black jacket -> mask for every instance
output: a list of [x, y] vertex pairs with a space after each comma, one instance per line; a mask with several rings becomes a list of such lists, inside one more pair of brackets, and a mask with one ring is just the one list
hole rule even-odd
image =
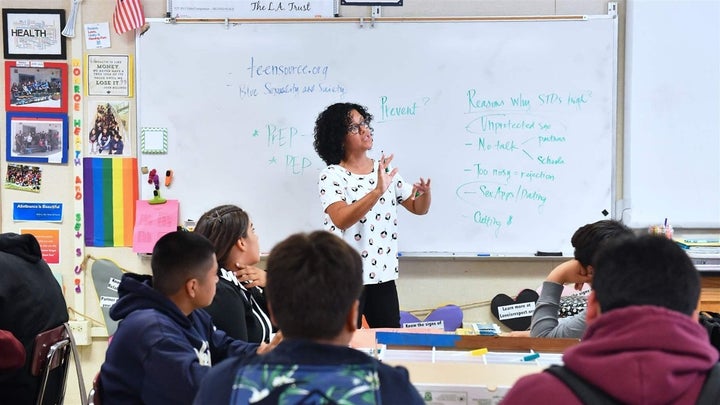
[[34, 236], [30, 234], [19, 235], [14, 233], [2, 233], [0, 237], [0, 328], [12, 332], [23, 344], [27, 354], [25, 366], [18, 371], [0, 374], [0, 404], [34, 404], [40, 378], [30, 376], [30, 365], [34, 344], [34, 339], [38, 333], [58, 326], [68, 321], [67, 305], [60, 285], [48, 265], [43, 259], [39, 244]]
[[[211, 305], [204, 309], [212, 316], [213, 322], [217, 328], [224, 331], [233, 338], [253, 343], [269, 342], [269, 336], [272, 329], [267, 312], [266, 302], [263, 291], [257, 286], [248, 290], [244, 289], [233, 273], [220, 267], [218, 271], [219, 280], [217, 284], [216, 294]], [[249, 299], [252, 294], [252, 301]]]

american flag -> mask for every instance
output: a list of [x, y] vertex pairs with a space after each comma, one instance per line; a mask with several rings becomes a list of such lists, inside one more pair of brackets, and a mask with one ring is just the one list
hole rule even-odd
[[142, 5], [140, 0], [117, 0], [116, 6], [113, 15], [113, 25], [115, 30], [118, 34], [122, 34], [130, 30], [144, 26], [145, 20]]

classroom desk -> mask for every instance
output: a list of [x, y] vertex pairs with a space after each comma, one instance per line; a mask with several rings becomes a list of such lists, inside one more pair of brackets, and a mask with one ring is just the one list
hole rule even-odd
[[[561, 354], [566, 348], [579, 343], [579, 339], [561, 339], [447, 334], [436, 329], [384, 329], [361, 329], [356, 331], [350, 345], [378, 358], [386, 364], [403, 366], [408, 369], [411, 381], [428, 404], [443, 404], [498, 403], [514, 383], [523, 376], [541, 371], [551, 364], [561, 364]], [[397, 343], [406, 341], [416, 343], [420, 336], [427, 341], [442, 342], [447, 337], [453, 341], [452, 345], [433, 347]], [[489, 352], [484, 356], [471, 355], [471, 351], [486, 347]], [[540, 354], [539, 358], [529, 361], [522, 361], [523, 357], [534, 352]], [[396, 343], [380, 344], [382, 341]]]
[[[456, 338], [451, 346], [437, 346], [436, 350], [473, 350], [483, 348], [496, 352], [508, 352], [533, 351], [543, 353], [561, 353], [567, 348], [579, 343], [580, 339], [562, 338], [542, 338], [495, 336], [467, 335], [457, 335], [449, 334], [437, 329], [427, 328], [396, 329], [388, 328], [381, 328], [377, 329], [356, 329], [349, 346], [360, 349], [367, 348], [378, 348], [378, 343], [376, 336], [376, 332], [397, 332], [400, 337], [404, 335], [427, 335], [429, 340], [434, 336], [452, 336]], [[425, 344], [421, 346], [407, 343], [394, 343], [386, 344], [379, 342], [389, 349], [430, 349], [429, 345]], [[398, 342], [403, 340], [392, 339], [393, 342]]]
[[534, 364], [517, 365], [501, 364], [489, 364], [442, 362], [435, 363], [394, 360], [384, 362], [395, 366], [399, 365], [408, 369], [411, 381], [428, 404], [471, 404], [498, 403], [516, 381], [526, 375], [540, 372], [547, 366]]
[[699, 309], [705, 311], [720, 312], [720, 271], [701, 271], [701, 291]]
[[[504, 352], [532, 351], [544, 353], [561, 353], [567, 348], [579, 343], [580, 339], [562, 338], [541, 338], [519, 337], [497, 336], [462, 335], [452, 348], [437, 347], [437, 350], [473, 350], [486, 347], [489, 351]], [[388, 344], [387, 349], [420, 349], [420, 346]]]
[[[428, 404], [467, 404], [498, 403], [519, 378], [529, 374], [537, 373], [553, 364], [562, 364], [562, 353], [539, 353], [526, 350], [514, 351], [490, 351], [479, 355], [467, 350], [400, 349], [388, 348], [380, 356], [383, 362], [390, 365], [402, 366], [408, 369], [411, 381]], [[528, 355], [539, 356], [526, 361]], [[536, 339], [523, 338], [529, 342]]]

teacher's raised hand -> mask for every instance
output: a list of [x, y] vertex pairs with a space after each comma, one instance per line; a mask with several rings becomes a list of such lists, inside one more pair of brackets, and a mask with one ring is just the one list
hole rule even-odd
[[393, 178], [398, 172], [399, 168], [392, 168], [391, 170], [390, 164], [394, 157], [394, 153], [386, 156], [383, 152], [378, 163], [378, 170], [377, 177], [378, 179], [376, 188], [380, 190], [383, 194], [387, 190], [391, 183]]

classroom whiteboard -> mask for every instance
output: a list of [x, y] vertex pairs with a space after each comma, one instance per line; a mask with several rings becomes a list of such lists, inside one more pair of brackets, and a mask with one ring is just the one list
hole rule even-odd
[[[333, 102], [350, 101], [366, 105], [374, 116], [375, 144], [371, 156], [394, 152], [394, 165], [408, 182], [431, 177], [433, 203], [429, 214], [417, 218], [401, 209], [399, 247], [403, 252], [454, 252], [533, 253], [537, 250], [561, 250], [571, 255], [569, 238], [578, 226], [612, 215], [616, 96], [617, 23], [615, 17], [603, 16], [571, 21], [374, 21], [329, 21], [229, 24], [168, 24], [156, 21], [137, 41], [138, 127], [168, 128], [168, 154], [139, 154], [139, 163], [162, 174], [170, 168], [174, 173], [173, 184], [160, 190], [163, 197], [180, 200], [181, 220], [198, 218], [205, 210], [222, 203], [236, 203], [251, 213], [264, 252], [292, 232], [313, 230], [323, 226], [316, 179], [324, 164], [312, 147], [314, 121], [318, 113]], [[142, 180], [142, 198], [151, 198], [153, 187]]]
[[720, 0], [630, 0], [627, 5], [624, 193], [626, 212], [622, 218], [632, 226], [644, 226], [663, 223], [665, 218], [676, 227], [720, 227]]

